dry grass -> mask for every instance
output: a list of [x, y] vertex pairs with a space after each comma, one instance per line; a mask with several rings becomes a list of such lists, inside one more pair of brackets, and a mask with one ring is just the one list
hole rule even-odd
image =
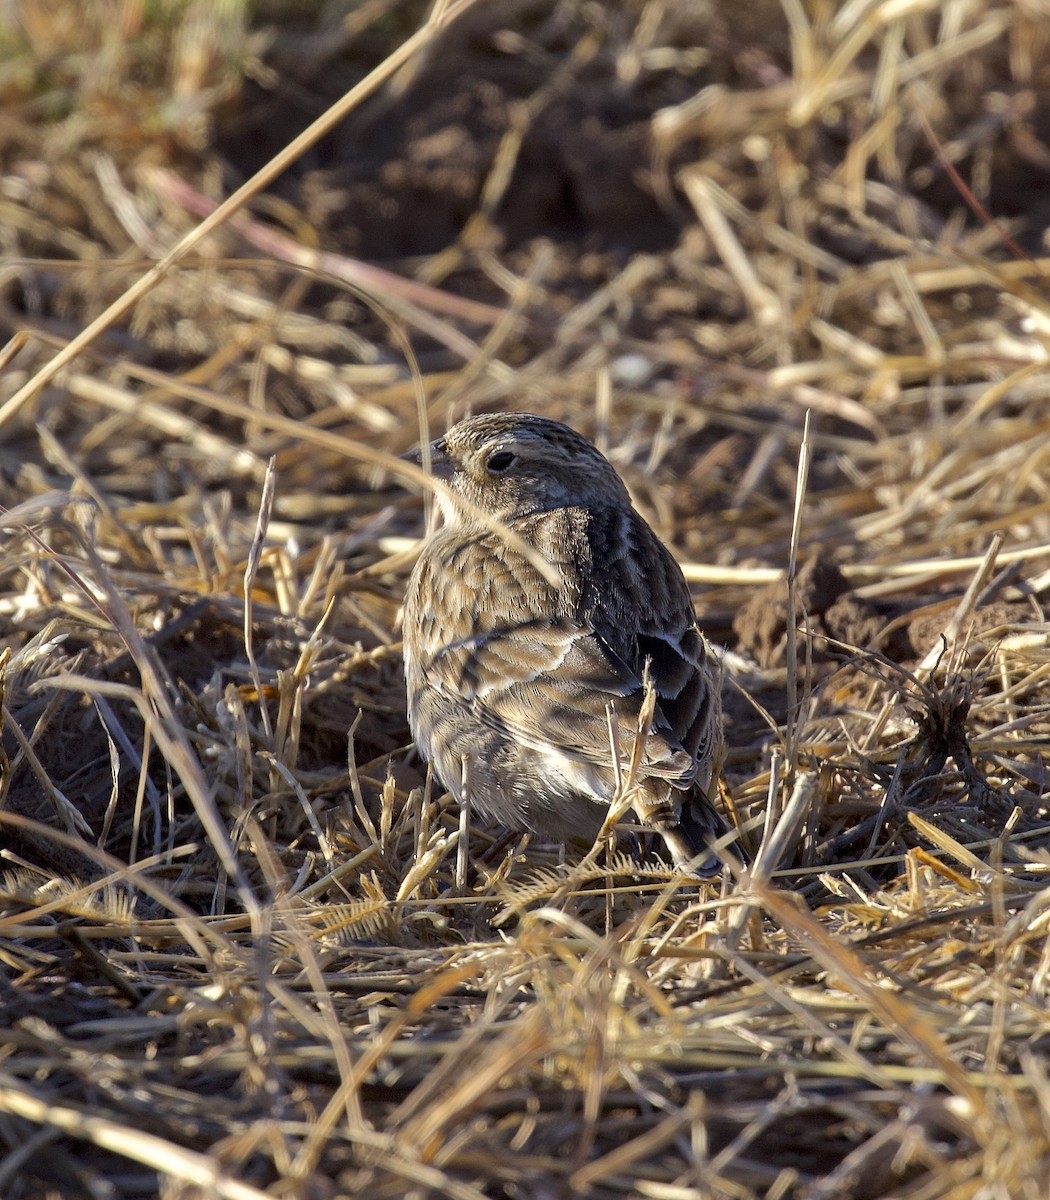
[[[1044, 1197], [1050, 1161], [1047, 746], [1050, 740], [1050, 375], [1047, 264], [1039, 259], [1050, 15], [1040, 3], [757, 3], [730, 20], [682, 3], [437, 5], [425, 26], [417, 6], [390, 0], [313, 13], [214, 6], [92, 8], [56, 0], [2, 17], [5, 115], [0, 134], [0, 320], [11, 337], [0, 382], [2, 713], [0, 788], [0, 1195], [22, 1197], [589, 1197], [964, 1200]], [[620, 848], [581, 861], [477, 821], [466, 827], [408, 750], [397, 612], [423, 518], [424, 479], [394, 458], [471, 407], [542, 410], [599, 438], [696, 583], [700, 622], [727, 651], [730, 754], [725, 796], [755, 863], [745, 876], [698, 889]], [[314, 141], [351, 116], [358, 141], [406, 107], [423, 123], [415, 144], [391, 134], [383, 186], [412, 175], [444, 69], [470, 79], [481, 62], [504, 91], [506, 126], [472, 136], [485, 152], [469, 170], [461, 143], [427, 163], [432, 194], [405, 185], [402, 219], [424, 222], [474, 169], [470, 219], [436, 252], [354, 254], [328, 203], [350, 177], [319, 172], [259, 199]], [[585, 162], [573, 185], [594, 225], [561, 242], [513, 234], [542, 128], [572, 132], [595, 97], [636, 99], [647, 114], [599, 128], [678, 235], [629, 254], [602, 223], [602, 182]], [[249, 78], [323, 116], [235, 191], [228, 159], [252, 114]]]

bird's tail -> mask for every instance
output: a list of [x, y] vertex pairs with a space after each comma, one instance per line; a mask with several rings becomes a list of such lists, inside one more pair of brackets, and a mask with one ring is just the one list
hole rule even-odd
[[643, 784], [642, 795], [633, 805], [640, 819], [659, 833], [666, 845], [675, 865], [679, 870], [699, 878], [710, 878], [718, 874], [723, 862], [741, 864], [742, 855], [737, 845], [714, 851], [710, 846], [730, 832], [729, 826], [715, 808], [702, 789], [695, 787], [685, 792], [671, 791], [656, 798]]

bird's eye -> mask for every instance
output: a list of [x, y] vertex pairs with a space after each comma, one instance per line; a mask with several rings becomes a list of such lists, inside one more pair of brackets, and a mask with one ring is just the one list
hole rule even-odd
[[516, 459], [515, 454], [507, 450], [497, 450], [490, 455], [486, 462], [486, 466], [489, 471], [496, 474], [500, 474], [505, 472], [512, 466]]

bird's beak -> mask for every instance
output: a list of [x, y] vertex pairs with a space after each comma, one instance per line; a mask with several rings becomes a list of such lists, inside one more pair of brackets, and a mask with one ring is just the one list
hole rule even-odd
[[[453, 470], [453, 464], [446, 451], [443, 439], [438, 439], [430, 443], [429, 454], [431, 474], [439, 478], [446, 479], [452, 476]], [[424, 463], [422, 446], [401, 456], [402, 460], [421, 467]]]

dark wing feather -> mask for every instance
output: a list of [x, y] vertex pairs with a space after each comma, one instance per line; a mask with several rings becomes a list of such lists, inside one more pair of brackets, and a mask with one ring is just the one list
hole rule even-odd
[[695, 768], [690, 774], [670, 781], [680, 788], [694, 784], [707, 791], [722, 756], [721, 675], [697, 625], [691, 599], [681, 568], [647, 525], [633, 510], [611, 511], [603, 516], [607, 527], [595, 529], [595, 535], [614, 551], [596, 565], [594, 580], [595, 623], [601, 636], [612, 639], [631, 672], [640, 680], [647, 669], [657, 697], [656, 729], [687, 752]]

